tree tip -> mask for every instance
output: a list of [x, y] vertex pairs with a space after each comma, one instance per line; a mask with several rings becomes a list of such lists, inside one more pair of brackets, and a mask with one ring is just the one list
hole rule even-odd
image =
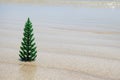
[[30, 20], [29, 16], [27, 21], [31, 21]]

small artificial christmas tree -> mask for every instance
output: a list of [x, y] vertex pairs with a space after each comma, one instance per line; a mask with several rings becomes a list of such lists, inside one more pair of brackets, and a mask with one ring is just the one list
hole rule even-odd
[[34, 45], [36, 45], [34, 41], [35, 39], [34, 37], [33, 39], [33, 34], [34, 36], [33, 31], [32, 24], [29, 18], [28, 18], [27, 22], [26, 22], [23, 35], [24, 35], [23, 40], [22, 38], [23, 42], [22, 40], [21, 45], [20, 49], [22, 50], [18, 51], [21, 53], [19, 55], [22, 61], [34, 61], [37, 56], [36, 53], [37, 53], [36, 48], [36, 46]]

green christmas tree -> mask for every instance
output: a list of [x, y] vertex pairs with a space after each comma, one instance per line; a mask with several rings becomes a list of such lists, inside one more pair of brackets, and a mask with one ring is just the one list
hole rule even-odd
[[29, 18], [28, 18], [27, 22], [26, 22], [23, 35], [24, 35], [24, 36], [21, 43], [20, 52], [19, 50], [20, 54], [19, 55], [22, 61], [34, 61], [37, 56], [36, 53], [37, 53], [36, 49], [36, 45], [34, 41], [36, 39], [32, 36], [34, 35], [33, 32], [32, 24]]

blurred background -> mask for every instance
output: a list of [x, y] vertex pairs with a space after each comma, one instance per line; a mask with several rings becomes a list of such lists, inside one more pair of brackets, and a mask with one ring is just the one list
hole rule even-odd
[[24, 3], [31, 4], [45, 4], [49, 5], [47, 4], [51, 5], [49, 4], [54, 5], [62, 5], [60, 4], [64, 5], [68, 5], [79, 6], [86, 6], [84, 5], [89, 6], [93, 6], [100, 7], [98, 6], [105, 7], [112, 7], [110, 8], [119, 7], [120, 5], [120, 0], [0, 0], [1, 3], [19, 3], [26, 4]]

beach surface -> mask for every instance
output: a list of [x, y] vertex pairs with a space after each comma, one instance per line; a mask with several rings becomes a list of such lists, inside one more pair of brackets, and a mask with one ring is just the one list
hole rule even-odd
[[[114, 6], [110, 7], [85, 7], [66, 5], [68, 6], [62, 5], [51, 5], [45, 6], [47, 5], [17, 4], [8, 4], [2, 3], [0, 6], [0, 80], [120, 80], [120, 15], [119, 17], [120, 12], [120, 8]], [[37, 45], [37, 59], [33, 62], [24, 62], [20, 61], [19, 54], [20, 47], [23, 35], [23, 31], [24, 25], [29, 16], [33, 24], [34, 31], [35, 41]]]

